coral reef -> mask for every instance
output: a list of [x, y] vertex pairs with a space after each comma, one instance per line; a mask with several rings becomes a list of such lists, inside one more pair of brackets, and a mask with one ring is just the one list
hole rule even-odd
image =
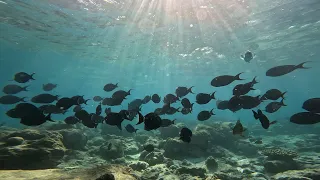
[[319, 168], [317, 169], [312, 169], [296, 170], [292, 170], [281, 173], [279, 173], [273, 176], [273, 179], [278, 180], [315, 180], [320, 179], [320, 170]]
[[265, 149], [261, 151], [262, 154], [268, 156], [268, 159], [275, 160], [290, 160], [296, 157], [298, 157], [298, 154], [295, 152], [290, 150], [278, 148], [268, 148], [270, 149]]
[[108, 160], [120, 158], [124, 156], [124, 149], [122, 141], [117, 139], [111, 139], [100, 146], [99, 151], [100, 154], [103, 159]]

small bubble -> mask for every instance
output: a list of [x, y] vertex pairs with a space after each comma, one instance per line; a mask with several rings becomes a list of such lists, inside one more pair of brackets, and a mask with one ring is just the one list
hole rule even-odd
[[193, 27], [193, 24], [190, 24], [190, 27]]

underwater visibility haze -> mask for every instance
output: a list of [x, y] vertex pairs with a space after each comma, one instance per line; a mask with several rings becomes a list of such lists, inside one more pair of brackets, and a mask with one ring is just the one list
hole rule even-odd
[[320, 81], [318, 77], [320, 70], [320, 0], [187, 0], [26, 0], [0, 0], [0, 179], [117, 179], [168, 180], [219, 179], [223, 180], [320, 179]]

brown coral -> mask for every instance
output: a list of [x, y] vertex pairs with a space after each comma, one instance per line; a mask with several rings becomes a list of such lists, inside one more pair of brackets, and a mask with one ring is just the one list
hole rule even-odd
[[296, 152], [290, 150], [278, 148], [268, 148], [270, 149], [265, 149], [261, 151], [262, 154], [268, 156], [269, 159], [281, 160], [286, 159], [291, 159], [299, 156], [298, 155]]

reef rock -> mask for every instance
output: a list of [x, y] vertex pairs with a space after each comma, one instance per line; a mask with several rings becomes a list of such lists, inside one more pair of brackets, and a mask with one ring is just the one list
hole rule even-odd
[[261, 151], [262, 154], [269, 157], [268, 158], [268, 159], [273, 160], [282, 160], [286, 161], [287, 160], [291, 160], [296, 157], [298, 157], [298, 154], [295, 152], [290, 150], [278, 148], [267, 148], [269, 149], [265, 149]]
[[283, 172], [289, 170], [295, 170], [299, 169], [299, 165], [294, 161], [293, 160], [289, 161], [271, 160], [273, 161], [268, 161], [264, 163], [264, 167], [266, 172], [271, 173], [278, 173]]
[[144, 151], [140, 156], [139, 159], [146, 162], [152, 166], [154, 165], [163, 163], [165, 159], [162, 153], [163, 152], [159, 152], [155, 151], [151, 152]]
[[124, 148], [124, 153], [127, 155], [131, 155], [139, 153], [139, 148], [137, 142], [132, 139], [125, 139]]
[[76, 150], [81, 150], [85, 149], [86, 143], [87, 145], [87, 140], [88, 140], [86, 135], [81, 130], [77, 129], [66, 129], [68, 130], [64, 130], [58, 131], [62, 134], [63, 138], [63, 144], [64, 144], [66, 148]]
[[112, 139], [108, 141], [101, 146], [100, 147], [99, 152], [101, 156], [102, 157], [106, 160], [115, 159], [120, 158], [124, 156], [124, 149], [122, 141], [117, 139]]
[[147, 162], [141, 161], [137, 161], [132, 163], [128, 166], [130, 167], [134, 170], [139, 171], [146, 169], [150, 166], [149, 165]]
[[169, 158], [176, 159], [184, 159], [187, 157], [200, 157], [204, 156], [204, 152], [203, 149], [196, 145], [191, 143], [187, 143], [180, 140], [176, 138], [175, 139], [171, 138], [170, 138], [166, 141], [165, 141], [163, 149], [164, 149], [164, 156]]
[[25, 140], [21, 137], [11, 137], [7, 139], [6, 142], [7, 145], [12, 146], [21, 145], [24, 141]]
[[186, 126], [183, 125], [185, 124], [179, 123], [178, 124], [172, 125], [168, 127], [163, 127], [159, 128], [160, 133], [160, 137], [165, 138], [163, 139], [170, 138], [178, 137], [181, 129]]
[[205, 168], [201, 167], [181, 167], [176, 170], [178, 174], [188, 174], [194, 176], [198, 176], [202, 178], [205, 178], [206, 171], [207, 172]]
[[218, 164], [215, 159], [211, 156], [207, 158], [205, 162], [206, 166], [208, 170], [213, 171], [217, 170], [218, 166]]
[[316, 180], [320, 179], [320, 169], [306, 169], [302, 170], [292, 170], [281, 173], [279, 173], [273, 176], [272, 178], [276, 180]]
[[[29, 129], [10, 133], [5, 137], [1, 140], [5, 142], [0, 142], [0, 156], [1, 154], [0, 163], [0, 169], [40, 169], [55, 168], [60, 162], [63, 157], [66, 150], [62, 142], [63, 138], [61, 134], [57, 132], [43, 131], [33, 130]], [[15, 145], [8, 143], [8, 141], [15, 141]], [[23, 142], [19, 146], [18, 141]]]

